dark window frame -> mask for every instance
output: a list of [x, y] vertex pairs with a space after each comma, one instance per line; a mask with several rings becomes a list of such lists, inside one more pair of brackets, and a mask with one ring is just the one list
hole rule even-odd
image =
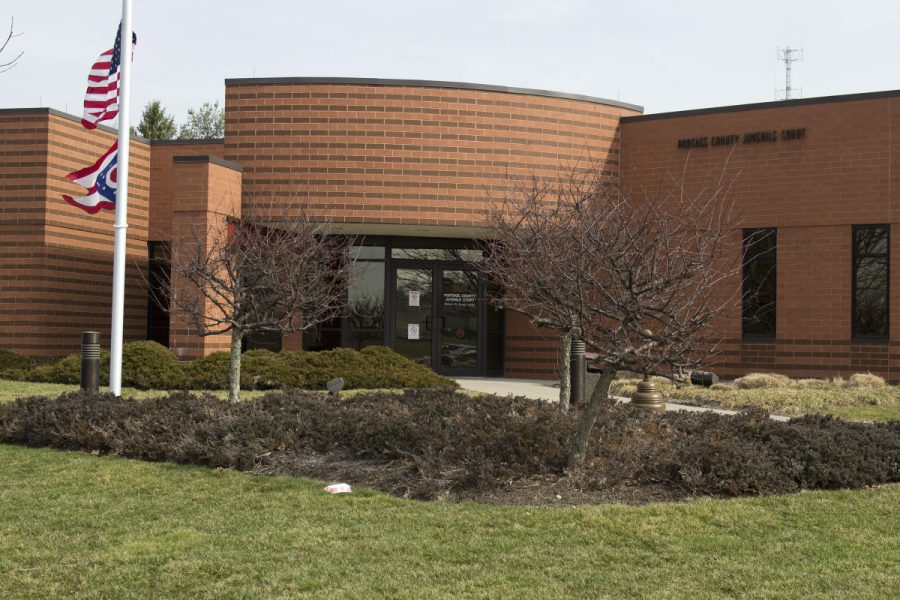
[[172, 250], [170, 241], [148, 241], [148, 262], [146, 283], [148, 296], [145, 333], [145, 339], [158, 342], [168, 348], [172, 338], [171, 307], [171, 258]]
[[[852, 225], [851, 242], [851, 339], [855, 342], [887, 342], [890, 338], [890, 278], [891, 230], [891, 226], [887, 223], [880, 223], [876, 224]], [[857, 328], [857, 278], [858, 262], [860, 258], [883, 258], [885, 262], [886, 283], [885, 288], [885, 312], [886, 318], [885, 333], [876, 335], [858, 333]], [[860, 255], [857, 240], [858, 231], [867, 229], [883, 229], [886, 233], [887, 248], [884, 253]]]
[[[751, 341], [758, 340], [774, 340], [777, 336], [777, 227], [761, 227], [759, 228], [747, 228], [742, 230], [742, 244], [741, 331], [742, 339]], [[772, 283], [774, 287], [771, 331], [761, 333], [747, 331], [748, 325], [748, 319], [746, 314], [748, 293], [747, 284], [751, 263], [766, 262], [772, 264]], [[751, 246], [750, 242], [754, 236], [763, 237], [769, 235], [765, 232], [771, 232], [775, 241], [772, 248], [750, 258], [749, 253]]]

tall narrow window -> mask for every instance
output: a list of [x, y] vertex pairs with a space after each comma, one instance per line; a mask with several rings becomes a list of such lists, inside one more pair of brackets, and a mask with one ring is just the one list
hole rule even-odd
[[157, 342], [165, 346], [169, 346], [170, 322], [169, 311], [170, 307], [171, 249], [169, 242], [160, 242], [150, 241], [148, 245], [148, 298], [147, 321], [147, 339]]
[[890, 245], [888, 225], [853, 226], [852, 288], [853, 300], [852, 312], [853, 316], [852, 333], [854, 339], [869, 339], [876, 340], [888, 338], [889, 249]]
[[743, 269], [743, 291], [742, 332], [744, 338], [774, 338], [776, 334], [776, 247], [777, 231], [774, 227], [763, 229], [746, 229], [743, 233], [744, 264]]

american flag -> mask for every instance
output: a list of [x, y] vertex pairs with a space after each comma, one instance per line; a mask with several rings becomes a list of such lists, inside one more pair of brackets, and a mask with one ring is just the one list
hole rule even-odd
[[70, 204], [84, 210], [90, 214], [95, 214], [103, 209], [110, 210], [115, 209], [116, 193], [118, 142], [117, 140], [102, 157], [98, 159], [93, 165], [67, 175], [67, 179], [88, 189], [88, 195], [75, 198], [64, 194], [63, 199]]
[[[98, 123], [115, 118], [118, 113], [119, 83], [121, 55], [121, 25], [114, 41], [114, 48], [103, 52], [92, 66], [88, 78], [88, 84], [84, 104], [84, 113], [81, 125], [88, 129], [95, 129]], [[136, 46], [136, 34], [132, 34], [132, 45]]]

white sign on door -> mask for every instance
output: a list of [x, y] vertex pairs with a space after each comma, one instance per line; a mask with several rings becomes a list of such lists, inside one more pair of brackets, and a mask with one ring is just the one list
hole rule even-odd
[[408, 340], [416, 340], [420, 339], [420, 327], [418, 323], [410, 323], [407, 328]]
[[409, 307], [420, 307], [420, 291], [409, 291]]

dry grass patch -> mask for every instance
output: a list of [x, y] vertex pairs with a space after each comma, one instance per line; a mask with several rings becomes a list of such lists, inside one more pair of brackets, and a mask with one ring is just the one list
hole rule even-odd
[[[849, 378], [817, 379], [791, 379], [781, 374], [767, 373], [753, 373], [735, 380], [734, 384], [718, 384], [709, 388], [689, 385], [677, 389], [669, 379], [658, 377], [652, 378], [667, 401], [685, 404], [719, 407], [729, 409], [758, 408], [769, 412], [792, 416], [813, 413], [835, 414], [844, 418], [872, 420], [888, 420], [900, 413], [900, 386], [887, 385], [882, 377], [868, 373], [853, 374]], [[628, 397], [635, 392], [639, 378], [631, 373], [624, 373], [611, 385], [611, 393]]]

